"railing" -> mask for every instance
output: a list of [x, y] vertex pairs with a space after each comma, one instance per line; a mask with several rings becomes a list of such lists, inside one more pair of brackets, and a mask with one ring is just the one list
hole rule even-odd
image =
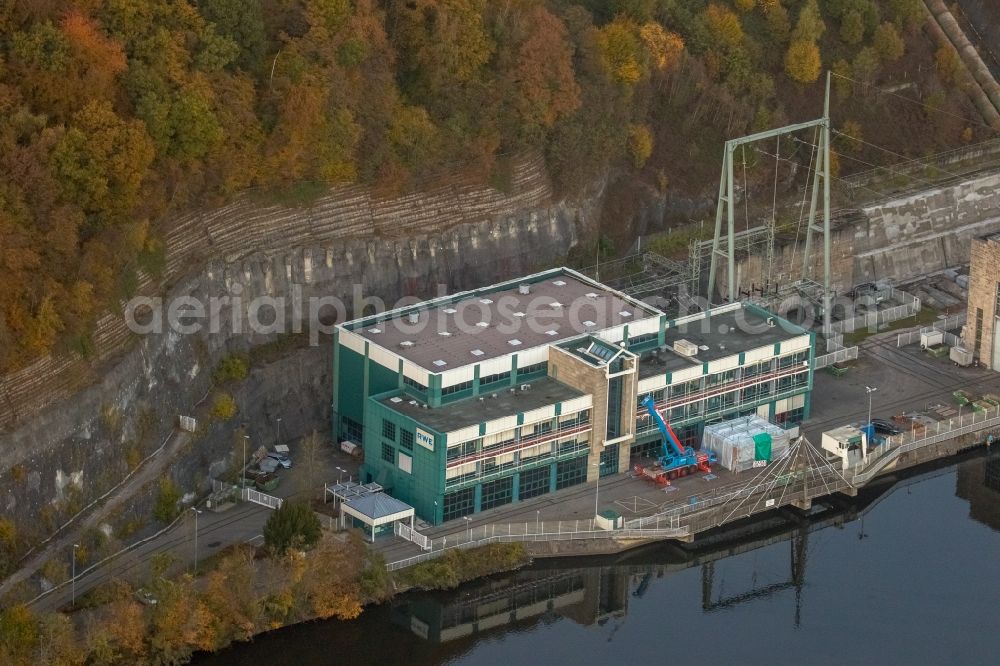
[[[903, 453], [909, 452], [933, 445], [968, 434], [981, 432], [993, 428], [1000, 428], [1000, 406], [984, 412], [971, 411], [967, 414], [944, 421], [938, 421], [933, 428], [923, 425], [921, 431], [922, 436], [918, 437], [915, 430], [889, 438], [870, 455], [862, 467], [857, 468], [851, 482], [855, 485], [867, 483], [887, 464]], [[928, 434], [932, 429], [934, 434]]]
[[258, 491], [251, 488], [243, 488], [241, 495], [243, 500], [255, 503], [271, 509], [279, 509], [283, 503], [282, 499]]
[[431, 540], [426, 536], [421, 534], [407, 525], [397, 520], [394, 524], [394, 531], [395, 535], [414, 543], [426, 551], [431, 549], [432, 545]]
[[469, 529], [465, 534], [456, 534], [432, 539], [430, 550], [419, 555], [388, 563], [387, 570], [394, 571], [443, 556], [446, 552], [457, 549], [468, 549], [496, 543], [557, 541], [610, 539], [674, 539], [688, 536], [687, 528], [634, 529], [630, 528], [605, 530], [598, 528], [593, 520], [578, 521], [551, 521], [499, 524], [488, 524]]
[[858, 359], [859, 348], [855, 346], [849, 348], [841, 349], [815, 358], [815, 369], [821, 369], [833, 364]]

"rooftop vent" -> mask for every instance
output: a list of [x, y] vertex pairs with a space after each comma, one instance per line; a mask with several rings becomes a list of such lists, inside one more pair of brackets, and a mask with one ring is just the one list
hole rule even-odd
[[768, 317], [767, 322], [768, 327], [772, 328], [776, 325], [775, 321], [773, 317]]
[[562, 280], [557, 280], [553, 281], [554, 286], [562, 287], [566, 285], [566, 282]]
[[493, 300], [492, 300], [488, 298], [482, 298], [481, 300], [480, 298], [480, 303], [485, 305], [489, 305], [493, 303]]
[[471, 349], [471, 354], [478, 357], [479, 356], [483, 356], [484, 352], [480, 349], [473, 349], [472, 351]]
[[557, 301], [553, 301], [551, 304], [551, 307], [558, 309], [563, 307], [563, 304]]
[[583, 322], [584, 326], [588, 327], [589, 328], [593, 327], [597, 324], [595, 322], [590, 320], [587, 320]]
[[402, 398], [398, 397], [393, 397], [389, 400], [393, 403], [400, 403], [403, 401]]
[[520, 384], [520, 389], [522, 392], [531, 390], [531, 385], [529, 384], [522, 384], [521, 386]]
[[487, 328], [489, 325], [489, 323], [484, 321], [482, 322], [478, 322], [475, 326], [482, 328]]
[[522, 295], [526, 295], [530, 294], [530, 285], [526, 284], [521, 284], [518, 288], [518, 293]]
[[619, 312], [619, 315], [623, 317], [631, 317], [633, 313], [624, 310]]
[[674, 351], [683, 356], [692, 357], [698, 354], [699, 349], [698, 345], [683, 339], [675, 341], [673, 347]]
[[594, 292], [590, 292], [586, 294], [586, 297], [592, 299], [596, 299], [598, 298], [598, 294]]
[[557, 330], [552, 329], [545, 332], [546, 335], [550, 336], [554, 336], [558, 334]]
[[710, 349], [708, 345], [701, 345], [698, 347], [700, 351], [707, 351]]
[[371, 328], [373, 329], [369, 329], [369, 333], [374, 334], [378, 334], [382, 332], [381, 329], [377, 328]]
[[449, 331], [440, 331], [439, 334], [441, 336], [448, 337], [452, 335]]
[[479, 396], [478, 399], [479, 402], [483, 402], [485, 399], [485, 397], [483, 396]]
[[524, 312], [515, 312], [512, 314], [516, 317], [522, 318], [526, 316]]
[[419, 323], [419, 313], [415, 312], [407, 314], [407, 319], [410, 324], [415, 324]]
[[452, 308], [448, 307], [450, 308], [445, 308], [444, 307], [443, 312], [447, 314], [454, 314], [458, 311], [454, 308]]
[[416, 400], [409, 400], [408, 403], [409, 404], [413, 406], [417, 406], [417, 404], [418, 404]]
[[404, 340], [399, 343], [399, 347], [406, 348], [412, 347], [414, 346], [414, 342], [409, 340]]
[[512, 346], [518, 346], [522, 344], [520, 340], [515, 338], [508, 341], [508, 344]]
[[432, 362], [435, 366], [442, 367], [448, 364], [447, 363], [447, 362], [443, 360], [439, 359]]

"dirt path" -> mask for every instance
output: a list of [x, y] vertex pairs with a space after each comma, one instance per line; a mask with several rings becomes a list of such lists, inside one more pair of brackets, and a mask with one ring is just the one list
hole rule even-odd
[[20, 568], [0, 584], [0, 599], [7, 595], [15, 586], [31, 577], [48, 560], [60, 552], [68, 552], [87, 530], [98, 527], [114, 511], [135, 495], [142, 487], [163, 475], [169, 465], [180, 453], [190, 439], [189, 433], [178, 431], [173, 433], [164, 445], [142, 463], [129, 478], [101, 502], [96, 503], [90, 510], [77, 516], [74, 520], [62, 527], [51, 540], [20, 563]]

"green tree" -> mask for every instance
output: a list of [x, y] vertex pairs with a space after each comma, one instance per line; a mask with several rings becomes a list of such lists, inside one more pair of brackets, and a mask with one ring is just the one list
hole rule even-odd
[[880, 61], [877, 52], [871, 47], [865, 47], [859, 51], [852, 62], [852, 67], [853, 77], [857, 80], [866, 85], [873, 83], [874, 79], [878, 72], [880, 65]]
[[286, 501], [270, 515], [263, 529], [264, 544], [273, 552], [280, 555], [291, 549], [306, 549], [317, 543], [321, 535], [321, 525], [319, 520], [308, 504], [298, 501]]
[[179, 514], [179, 509], [178, 505], [182, 496], [181, 489], [169, 478], [165, 477], [160, 480], [158, 492], [154, 507], [154, 517], [162, 523], [167, 524], [173, 521]]
[[864, 21], [860, 13], [856, 11], [850, 11], [844, 15], [841, 22], [840, 37], [844, 42], [850, 45], [854, 45], [858, 44], [864, 39], [865, 31]]
[[891, 63], [900, 59], [905, 51], [905, 44], [893, 24], [889, 22], [884, 22], [875, 30], [873, 41], [873, 47], [883, 62]]
[[791, 36], [793, 41], [817, 42], [825, 31], [826, 27], [824, 22], [818, 5], [817, 0], [807, 0], [800, 11], [795, 28]]
[[99, 225], [125, 222], [129, 213], [138, 203], [142, 183], [154, 158], [154, 148], [141, 121], [121, 119], [107, 101], [92, 101], [74, 116], [72, 124], [55, 147], [52, 158], [52, 165], [55, 174], [62, 184], [66, 196], [79, 205]]
[[231, 39], [239, 48], [239, 56], [236, 63], [245, 70], [253, 72], [260, 71], [267, 45], [267, 36], [264, 22], [263, 3], [243, 0], [198, 0], [198, 7], [207, 20], [214, 23], [219, 33]]

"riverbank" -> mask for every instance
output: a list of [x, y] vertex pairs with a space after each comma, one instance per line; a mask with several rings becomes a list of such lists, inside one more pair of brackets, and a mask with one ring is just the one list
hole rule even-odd
[[440, 590], [453, 588], [464, 582], [518, 569], [532, 562], [521, 544], [496, 544], [460, 552], [390, 574], [381, 555], [352, 533], [328, 533], [313, 549], [273, 557], [249, 546], [236, 547], [203, 563], [200, 577], [188, 572], [169, 580], [161, 575], [172, 563], [153, 559], [149, 585], [138, 590], [123, 581], [114, 581], [79, 599], [75, 612], [34, 615], [26, 606], [15, 606], [0, 613], [0, 663], [11, 666], [54, 664], [185, 663], [197, 653], [212, 653], [278, 629], [324, 619], [355, 620], [368, 605], [382, 603], [408, 590]]

